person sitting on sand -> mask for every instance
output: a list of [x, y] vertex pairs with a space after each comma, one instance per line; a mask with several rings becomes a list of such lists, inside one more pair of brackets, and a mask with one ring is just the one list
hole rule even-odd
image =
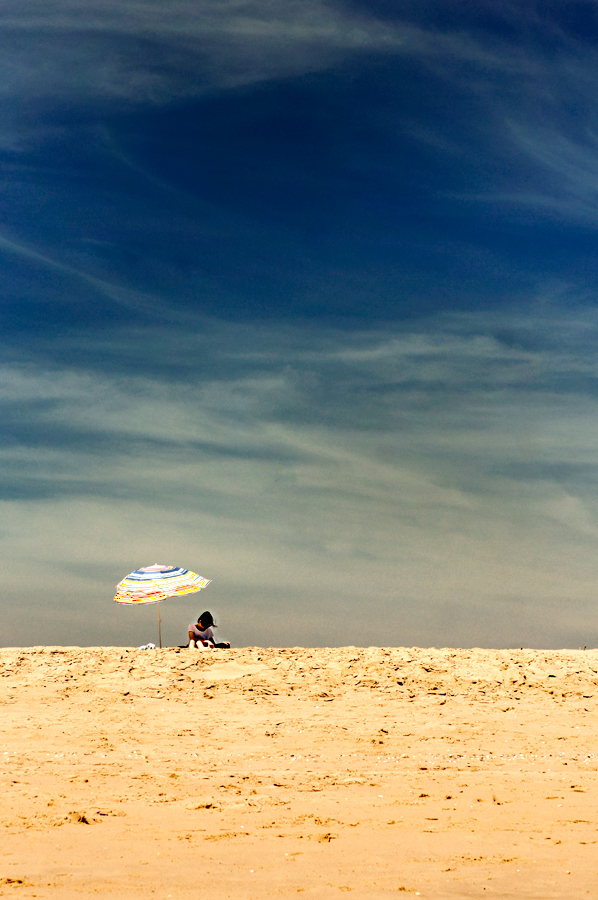
[[217, 627], [214, 622], [212, 614], [206, 610], [198, 619], [196, 624], [191, 623], [188, 627], [189, 642], [188, 647], [193, 648], [203, 647], [207, 648], [230, 649], [230, 642], [224, 642], [216, 643], [214, 637], [212, 628]]

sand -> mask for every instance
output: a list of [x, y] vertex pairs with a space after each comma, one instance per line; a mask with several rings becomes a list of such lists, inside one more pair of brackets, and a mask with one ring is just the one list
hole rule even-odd
[[206, 898], [335, 897], [352, 892], [355, 897], [489, 898], [598, 898], [598, 652], [419, 649], [256, 649], [212, 651], [48, 647], [0, 650], [0, 755], [2, 776], [0, 870], [0, 895], [12, 897]]

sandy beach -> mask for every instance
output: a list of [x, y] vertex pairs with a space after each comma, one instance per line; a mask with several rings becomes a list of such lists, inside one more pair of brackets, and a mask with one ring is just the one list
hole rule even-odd
[[212, 651], [45, 647], [0, 650], [0, 756], [2, 768], [0, 895], [14, 897], [206, 898], [333, 897], [352, 892], [360, 898], [412, 895], [424, 898], [598, 898], [598, 651], [400, 649], [255, 649]]

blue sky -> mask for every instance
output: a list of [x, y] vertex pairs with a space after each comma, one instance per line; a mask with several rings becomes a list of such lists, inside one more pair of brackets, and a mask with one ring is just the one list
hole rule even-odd
[[2, 643], [137, 644], [154, 638], [155, 608], [129, 610], [111, 603], [115, 583], [135, 567], [158, 562], [187, 566], [214, 580], [201, 596], [162, 604], [166, 642], [182, 641], [188, 621], [208, 606], [234, 644], [292, 645], [591, 646], [598, 642], [596, 601], [598, 517], [597, 243], [598, 207], [598, 3], [412, 2], [145, 2], [14, 0], [0, 10], [0, 405], [0, 535], [2, 542]]

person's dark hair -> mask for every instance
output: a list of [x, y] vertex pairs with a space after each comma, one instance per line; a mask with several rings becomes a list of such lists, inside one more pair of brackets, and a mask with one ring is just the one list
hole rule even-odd
[[211, 627], [215, 627], [214, 620], [212, 614], [208, 611], [206, 611], [200, 615], [198, 619], [198, 624], [201, 624], [204, 628]]

